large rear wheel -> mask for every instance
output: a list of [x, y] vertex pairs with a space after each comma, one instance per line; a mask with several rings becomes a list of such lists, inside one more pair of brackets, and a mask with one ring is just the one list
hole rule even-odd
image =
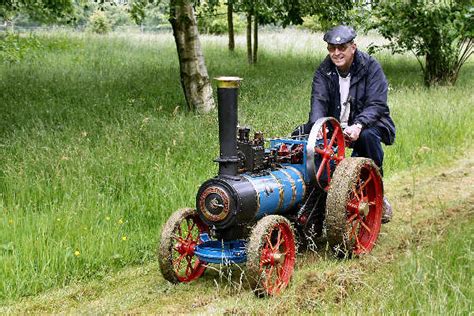
[[373, 248], [378, 238], [381, 226], [382, 211], [383, 205], [383, 185], [381, 177], [377, 167], [372, 160], [365, 158], [346, 158], [337, 167], [332, 180], [328, 193], [326, 208], [326, 216], [325, 220], [328, 242], [335, 250], [338, 255], [357, 255], [369, 253]]

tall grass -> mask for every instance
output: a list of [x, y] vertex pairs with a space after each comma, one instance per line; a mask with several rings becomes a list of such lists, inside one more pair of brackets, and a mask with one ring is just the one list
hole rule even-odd
[[[154, 249], [161, 226], [176, 208], [194, 205], [195, 194], [200, 183], [215, 174], [217, 169], [212, 161], [218, 154], [216, 113], [199, 116], [186, 113], [180, 85], [175, 47], [170, 35], [124, 37], [115, 35], [106, 37], [72, 34], [48, 34], [39, 37], [43, 47], [20, 63], [0, 66], [0, 250], [0, 301], [21, 297], [90, 277], [100, 277], [109, 271], [154, 259]], [[385, 166], [387, 176], [416, 164], [441, 164], [458, 156], [468, 147], [472, 148], [474, 115], [471, 88], [474, 82], [472, 62], [466, 66], [456, 87], [427, 89], [422, 86], [422, 79], [415, 59], [405, 56], [399, 57], [381, 54], [380, 59], [391, 84], [390, 105], [398, 128], [397, 143], [386, 151]], [[210, 76], [237, 75], [244, 78], [239, 101], [239, 122], [265, 132], [268, 137], [287, 135], [295, 126], [307, 120], [312, 73], [325, 54], [323, 46], [315, 45], [307, 33], [295, 33], [289, 38], [280, 38], [281, 49], [271, 46], [276, 40], [272, 34], [263, 35], [259, 64], [252, 67], [247, 65], [243, 46], [233, 54], [228, 53], [223, 37], [204, 37], [203, 46]], [[297, 46], [298, 37], [308, 44], [310, 48]]]

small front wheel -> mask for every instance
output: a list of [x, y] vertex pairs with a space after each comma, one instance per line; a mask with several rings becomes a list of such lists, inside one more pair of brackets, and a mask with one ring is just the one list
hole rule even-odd
[[158, 257], [160, 269], [164, 278], [172, 283], [189, 282], [199, 278], [204, 272], [206, 267], [193, 252], [195, 248], [200, 242], [200, 234], [208, 231], [208, 227], [203, 223], [194, 209], [187, 208], [181, 209], [174, 213], [168, 220], [163, 228], [160, 241], [158, 247]]
[[267, 295], [269, 296], [278, 294], [287, 287], [293, 274], [296, 258], [295, 234], [290, 223], [286, 218], [276, 215], [269, 215], [260, 220], [253, 229], [247, 247], [247, 271], [251, 285], [256, 295], [261, 296]]

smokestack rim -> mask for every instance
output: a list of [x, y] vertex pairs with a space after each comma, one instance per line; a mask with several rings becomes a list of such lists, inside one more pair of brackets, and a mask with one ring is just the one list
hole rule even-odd
[[240, 84], [240, 83], [243, 79], [239, 77], [233, 76], [220, 76], [213, 79], [217, 81], [217, 87], [219, 88], [228, 89], [235, 88], [239, 88]]

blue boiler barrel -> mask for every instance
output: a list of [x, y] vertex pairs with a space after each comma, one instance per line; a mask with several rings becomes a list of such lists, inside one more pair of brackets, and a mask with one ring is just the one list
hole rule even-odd
[[306, 193], [306, 185], [304, 179], [303, 172], [292, 166], [287, 165], [277, 170], [271, 171], [269, 174], [257, 177], [248, 175], [241, 175], [250, 182], [256, 193], [256, 197], [257, 209], [255, 215], [255, 219], [259, 219], [266, 215], [275, 214], [283, 214], [290, 210], [299, 203], [301, 203]]

